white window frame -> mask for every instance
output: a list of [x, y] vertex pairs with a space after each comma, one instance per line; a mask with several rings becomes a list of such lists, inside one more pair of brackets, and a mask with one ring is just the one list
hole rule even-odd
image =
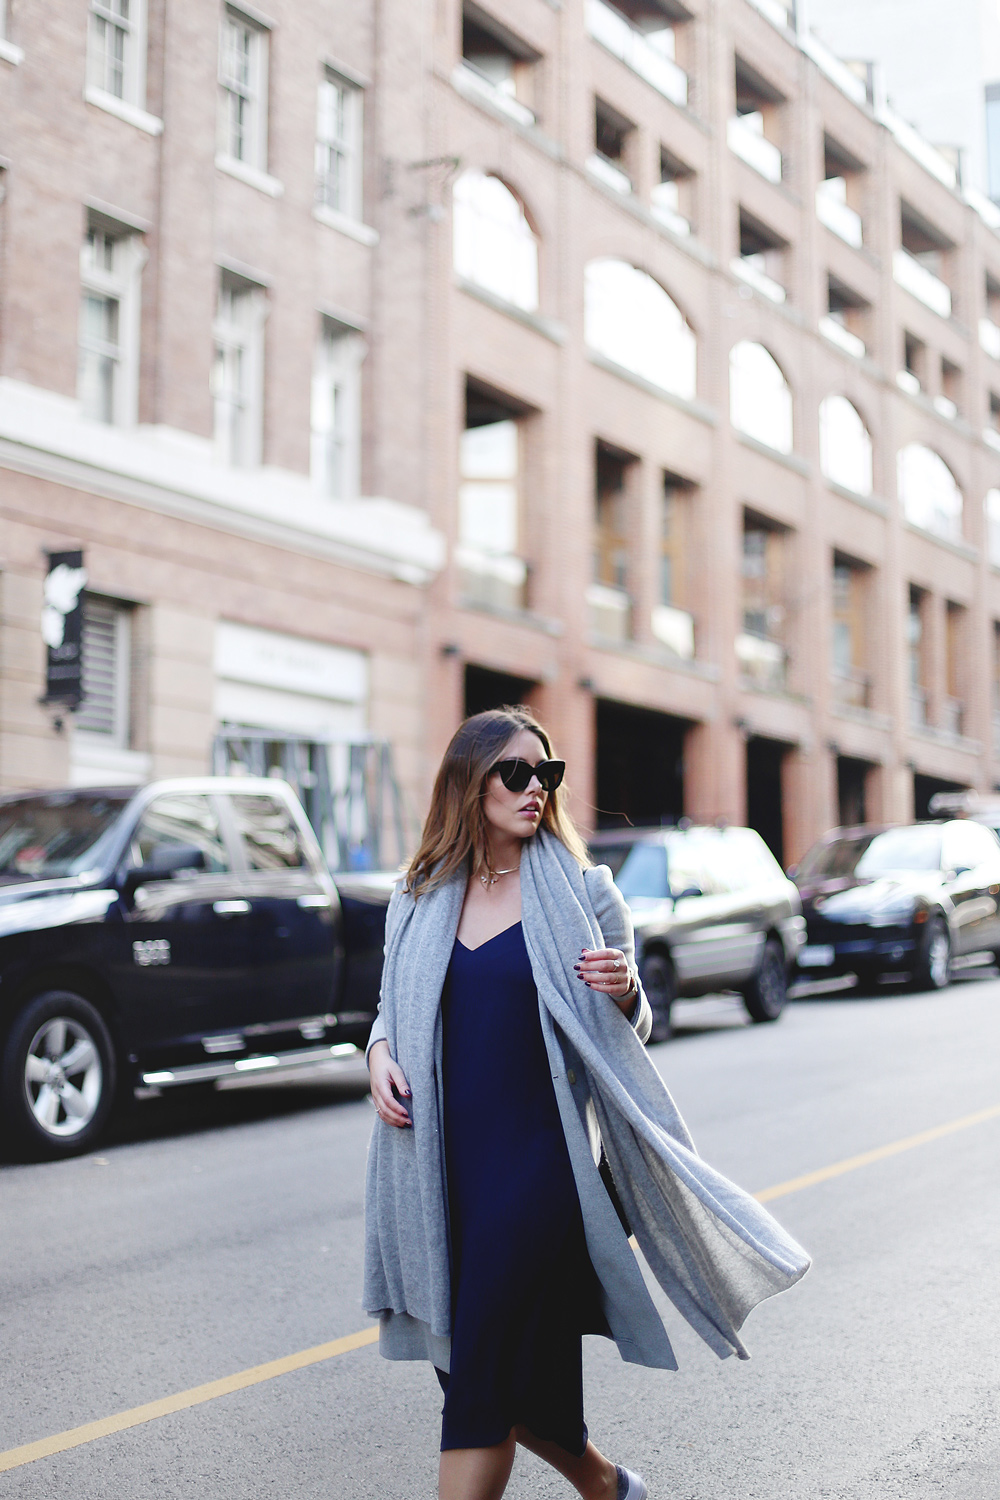
[[[130, 105], [139, 110], [144, 109], [146, 90], [147, 15], [146, 0], [126, 0], [127, 15], [119, 14], [116, 8], [123, 0], [89, 0], [87, 47], [87, 91], [120, 105]], [[119, 91], [109, 73], [107, 39], [111, 31], [121, 32], [122, 54]]]
[[[139, 234], [128, 226], [113, 224], [110, 220], [90, 218], [80, 255], [81, 285], [78, 392], [82, 403], [82, 368], [84, 356], [87, 352], [112, 360], [110, 405], [107, 415], [94, 418], [118, 426], [133, 426], [138, 419], [138, 398], [141, 302], [141, 275], [147, 256]], [[102, 345], [87, 334], [84, 326], [83, 307], [88, 294], [114, 301], [118, 304], [118, 334], [116, 343]], [[111, 248], [112, 266], [99, 265], [95, 254], [109, 244]]]
[[[361, 87], [329, 65], [325, 69], [318, 85], [315, 151], [315, 180], [316, 206], [357, 222], [363, 221], [363, 127], [364, 95]], [[324, 98], [329, 90], [339, 91], [342, 99], [342, 128], [339, 134], [331, 122], [337, 117], [337, 109], [324, 109]], [[338, 194], [331, 190], [331, 160], [336, 154], [343, 163], [343, 190]]]
[[357, 499], [361, 492], [362, 365], [367, 349], [363, 336], [356, 329], [323, 316], [316, 348], [311, 395], [311, 475], [317, 491], [325, 498], [340, 501]]
[[22, 48], [13, 44], [8, 37], [8, 0], [0, 0], [0, 58], [13, 66], [17, 66], [23, 61], [24, 53]]
[[[235, 162], [243, 167], [266, 174], [268, 166], [268, 96], [269, 30], [237, 6], [225, 5], [220, 20], [218, 72], [219, 94], [218, 127], [218, 152], [223, 161]], [[246, 77], [243, 81], [227, 70], [231, 29], [241, 30], [246, 38]], [[241, 97], [248, 103], [248, 118], [244, 134], [236, 152], [232, 124], [232, 101]]]
[[[261, 463], [264, 395], [264, 337], [267, 312], [267, 300], [264, 288], [220, 267], [215, 318], [213, 325], [214, 349], [212, 388], [215, 405], [215, 448], [218, 461], [231, 467], [255, 467]], [[234, 369], [239, 371], [238, 382], [229, 378]]]

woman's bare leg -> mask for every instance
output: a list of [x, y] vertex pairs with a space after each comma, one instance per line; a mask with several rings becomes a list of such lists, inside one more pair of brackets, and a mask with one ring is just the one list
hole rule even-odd
[[615, 1465], [605, 1458], [590, 1440], [583, 1455], [575, 1457], [555, 1443], [539, 1439], [526, 1427], [518, 1425], [514, 1430], [516, 1441], [540, 1457], [567, 1478], [585, 1500], [617, 1500], [617, 1474]]
[[504, 1493], [513, 1465], [516, 1447], [513, 1430], [504, 1442], [488, 1448], [452, 1449], [441, 1452], [439, 1472], [439, 1500], [500, 1500]]

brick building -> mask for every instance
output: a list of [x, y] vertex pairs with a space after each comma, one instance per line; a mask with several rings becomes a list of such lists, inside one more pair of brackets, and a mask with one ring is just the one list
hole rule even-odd
[[[1000, 592], [1000, 211], [958, 187], [953, 169], [772, 0], [506, 0], [506, 4], [274, 1], [268, 9], [177, 0], [8, 3], [0, 52], [0, 785], [47, 784], [201, 769], [256, 734], [277, 766], [330, 740], [387, 737], [410, 806], [422, 807], [437, 756], [463, 712], [518, 696], [538, 706], [568, 760], [580, 821], [690, 816], [753, 821], [787, 860], [838, 819], [911, 817], [939, 787], [994, 784]], [[60, 731], [43, 704], [44, 649], [37, 627], [48, 551], [84, 550], [87, 699]]]

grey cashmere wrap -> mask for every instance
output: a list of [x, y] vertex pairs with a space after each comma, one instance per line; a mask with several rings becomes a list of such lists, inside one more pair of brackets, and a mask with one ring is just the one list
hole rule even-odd
[[[617, 947], [633, 962], [633, 935], [629, 911], [605, 865], [584, 871], [558, 838], [541, 829], [525, 846], [521, 864], [522, 928], [539, 996], [540, 1017], [556, 1096], [581, 1205], [588, 1249], [601, 1286], [607, 1324], [625, 1360], [677, 1369], [666, 1331], [595, 1163], [602, 1142], [639, 1249], [660, 1286], [686, 1320], [719, 1356], [749, 1357], [738, 1332], [757, 1303], [792, 1286], [809, 1269], [809, 1257], [762, 1206], [698, 1157], [687, 1127], [632, 1025], [610, 999], [581, 985], [573, 969], [582, 948]], [[451, 1291], [443, 1110], [441, 997], [464, 899], [467, 878], [464, 873], [416, 900], [398, 886], [389, 906], [380, 1012], [368, 1045], [385, 1038], [411, 1089], [413, 1129], [400, 1129], [375, 1121], [367, 1173], [364, 1306], [381, 1320], [381, 1351], [389, 1358], [429, 1358], [445, 1371], [449, 1367]]]

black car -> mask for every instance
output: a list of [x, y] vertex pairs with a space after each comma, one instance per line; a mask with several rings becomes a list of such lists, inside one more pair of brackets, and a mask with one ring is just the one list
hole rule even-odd
[[817, 978], [854, 973], [864, 982], [886, 973], [908, 973], [917, 987], [937, 989], [948, 983], [952, 957], [984, 951], [1000, 954], [1000, 841], [990, 828], [967, 819], [898, 826], [837, 829], [814, 846], [792, 873], [800, 891], [808, 936], [798, 958], [801, 973]]
[[758, 834], [749, 828], [692, 826], [597, 833], [590, 841], [593, 860], [608, 864], [633, 913], [637, 960], [654, 1016], [653, 1041], [669, 1036], [671, 1006], [677, 996], [698, 996], [724, 989], [738, 989], [754, 1022], [775, 1021], [786, 1003], [788, 971], [793, 965], [804, 930], [798, 893]]
[[209, 778], [163, 781], [139, 789], [62, 790], [3, 796], [0, 805], [0, 1118], [21, 1144], [53, 1156], [79, 1151], [97, 1140], [117, 1100], [129, 1098], [137, 1087], [159, 1089], [254, 1073], [282, 1071], [353, 1052], [366, 1039], [377, 1005], [390, 875], [331, 876], [305, 814], [288, 785], [274, 780]]

